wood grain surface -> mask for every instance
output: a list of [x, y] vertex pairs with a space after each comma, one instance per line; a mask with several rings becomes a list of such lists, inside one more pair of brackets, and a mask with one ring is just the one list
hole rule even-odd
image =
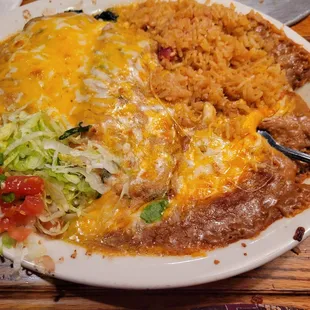
[[[180, 289], [147, 291], [117, 290], [92, 287], [80, 285], [49, 278], [42, 277], [23, 270], [19, 279], [12, 275], [11, 261], [2, 259], [0, 265], [0, 309], [91, 309], [114, 309], [185, 309], [191, 309], [211, 305], [230, 303], [260, 303], [275, 305], [289, 306], [304, 309], [310, 309], [310, 239], [302, 242], [298, 248], [285, 254], [264, 266], [247, 273], [225, 280], [208, 284]], [[309, 39], [310, 35], [310, 17], [309, 17], [292, 28]], [[34, 0], [26, 0], [25, 4]]]

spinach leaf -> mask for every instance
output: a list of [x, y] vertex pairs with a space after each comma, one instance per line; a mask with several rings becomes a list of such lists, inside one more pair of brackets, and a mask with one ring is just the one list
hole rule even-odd
[[1, 167], [4, 163], [4, 154], [2, 153], [0, 153], [0, 165]]
[[111, 11], [112, 10], [107, 10], [105, 11], [104, 11], [99, 14], [94, 16], [97, 20], [100, 19], [106, 21], [111, 21], [116, 22], [118, 18], [118, 15]]
[[147, 205], [143, 210], [140, 215], [140, 218], [144, 220], [147, 224], [153, 223], [160, 220], [165, 210], [168, 206], [168, 200], [164, 199], [157, 201], [155, 201]]
[[88, 132], [89, 130], [92, 126], [90, 125], [86, 126], [82, 126], [82, 122], [80, 122], [77, 127], [72, 128], [64, 132], [64, 134], [59, 137], [59, 140], [63, 140], [67, 138], [72, 135], [79, 133]]

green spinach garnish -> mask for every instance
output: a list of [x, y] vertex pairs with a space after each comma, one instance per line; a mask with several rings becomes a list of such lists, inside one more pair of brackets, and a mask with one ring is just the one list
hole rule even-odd
[[59, 137], [59, 140], [63, 140], [69, 137], [70, 136], [74, 135], [79, 133], [88, 132], [91, 127], [92, 127], [91, 125], [83, 126], [82, 125], [83, 122], [80, 122], [77, 127], [72, 128], [64, 132], [64, 134]]
[[161, 220], [162, 217], [164, 212], [168, 206], [168, 201], [167, 199], [164, 199], [160, 200], [152, 202], [146, 206], [143, 210], [140, 215], [140, 218], [144, 220], [145, 222], [149, 224]]

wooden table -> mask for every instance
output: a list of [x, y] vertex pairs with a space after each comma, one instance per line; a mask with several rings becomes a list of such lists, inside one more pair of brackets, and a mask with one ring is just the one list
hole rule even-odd
[[[297, 307], [310, 310], [310, 238], [300, 244], [297, 250], [288, 252], [272, 262], [260, 268], [230, 279], [204, 285], [172, 290], [138, 291], [104, 289], [74, 284], [59, 280], [46, 278], [23, 271], [20, 279], [12, 279], [11, 274], [11, 263], [3, 259], [0, 265], [0, 275], [3, 279], [0, 283], [0, 309], [108, 309], [189, 309], [211, 305], [229, 303], [261, 303]], [[309, 17], [292, 28], [310, 40], [310, 17]], [[27, 0], [23, 2], [32, 2]]]

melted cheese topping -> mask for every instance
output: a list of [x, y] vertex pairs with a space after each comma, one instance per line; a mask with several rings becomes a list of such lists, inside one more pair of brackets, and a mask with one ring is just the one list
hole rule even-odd
[[[202, 200], [218, 194], [227, 192], [235, 189], [243, 172], [256, 169], [257, 163], [262, 162], [265, 158], [266, 142], [260, 135], [256, 134], [256, 130], [246, 127], [255, 127], [255, 123], [260, 121], [261, 117], [259, 113], [254, 112], [245, 119], [239, 118], [240, 125], [247, 131], [247, 134], [236, 141], [227, 141], [209, 129], [196, 131], [192, 138], [188, 149], [184, 154], [180, 161], [174, 184], [176, 192], [178, 193], [177, 198], [178, 203], [192, 201]], [[216, 121], [218, 125], [225, 121], [219, 118]]]
[[[143, 225], [139, 216], [142, 207], [152, 199], [165, 196], [171, 187], [175, 194], [169, 205], [176, 207], [193, 205], [195, 201], [205, 199], [235, 189], [241, 176], [246, 171], [256, 169], [257, 164], [265, 159], [269, 150], [265, 142], [256, 132], [257, 125], [265, 117], [274, 113], [274, 111], [254, 111], [246, 116], [240, 116], [233, 120], [242, 130], [243, 135], [237, 139], [227, 139], [223, 133], [226, 127], [231, 129], [229, 118], [222, 116], [216, 116], [212, 109], [206, 109], [203, 121], [210, 121], [210, 126], [205, 129], [184, 131], [181, 135], [186, 135], [190, 140], [187, 150], [182, 152], [179, 145], [178, 133], [180, 129], [173, 116], [177, 107], [168, 106], [153, 95], [150, 86], [151, 73], [159, 64], [147, 36], [129, 29], [123, 24], [102, 22], [84, 14], [66, 14], [44, 17], [30, 21], [22, 32], [9, 39], [0, 46], [0, 113], [6, 109], [13, 110], [26, 105], [28, 110], [33, 112], [51, 107], [55, 109], [59, 117], [65, 115], [74, 127], [80, 121], [94, 125], [97, 131], [93, 141], [103, 146], [121, 159], [121, 172], [108, 180], [114, 189], [105, 194], [90, 207], [90, 211], [73, 224], [66, 236], [75, 241], [91, 243], [92, 238], [110, 231]], [[277, 109], [286, 112], [292, 108], [284, 100]], [[169, 210], [165, 216], [169, 216]]]
[[[94, 47], [95, 42], [102, 29], [102, 24], [87, 15], [65, 14], [56, 17], [45, 17], [30, 21], [25, 28], [25, 30], [9, 40], [1, 47], [0, 56], [0, 88], [3, 92], [0, 98], [6, 108], [13, 104], [20, 106], [28, 104], [30, 109], [34, 110], [45, 109], [48, 107], [53, 107], [57, 108], [60, 114], [69, 115], [71, 110], [75, 104], [75, 92], [79, 89], [82, 75], [87, 69], [82, 66], [86, 65], [87, 55], [89, 55]], [[72, 120], [74, 124], [76, 120]]]

